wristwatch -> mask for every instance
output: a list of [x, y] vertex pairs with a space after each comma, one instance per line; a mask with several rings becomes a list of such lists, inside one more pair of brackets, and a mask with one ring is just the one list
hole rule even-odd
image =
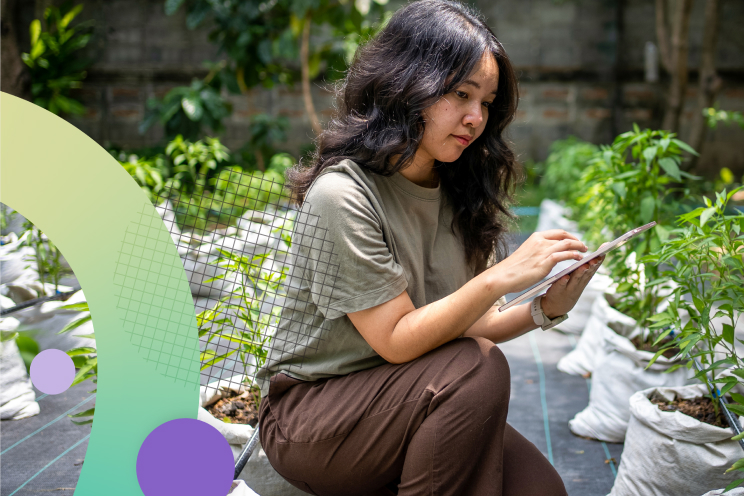
[[568, 314], [558, 316], [551, 320], [543, 311], [541, 305], [541, 300], [544, 295], [540, 295], [533, 299], [531, 305], [531, 314], [536, 325], [540, 326], [543, 330], [547, 330], [563, 322], [568, 318]]

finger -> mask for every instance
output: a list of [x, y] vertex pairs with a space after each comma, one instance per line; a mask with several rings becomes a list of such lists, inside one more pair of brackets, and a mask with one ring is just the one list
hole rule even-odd
[[573, 250], [585, 252], [587, 249], [586, 245], [580, 241], [569, 239], [565, 239], [560, 241], [554, 242], [554, 244], [549, 248], [554, 251], [564, 251]]
[[579, 238], [572, 234], [571, 234], [564, 230], [558, 229], [553, 229], [551, 230], [543, 231], [539, 233], [546, 239], [556, 240], [571, 239], [578, 241], [580, 241]]
[[581, 253], [574, 251], [558, 251], [551, 254], [548, 258], [549, 261], [553, 266], [563, 261], [570, 260], [582, 260], [582, 256]]

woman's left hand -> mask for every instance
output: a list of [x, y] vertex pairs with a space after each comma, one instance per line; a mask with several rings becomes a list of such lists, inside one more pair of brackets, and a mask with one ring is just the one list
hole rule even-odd
[[547, 291], [541, 302], [541, 306], [545, 315], [551, 319], [569, 312], [575, 305], [587, 285], [596, 271], [604, 260], [604, 256], [595, 259], [580, 267], [570, 274], [563, 277], [554, 283]]

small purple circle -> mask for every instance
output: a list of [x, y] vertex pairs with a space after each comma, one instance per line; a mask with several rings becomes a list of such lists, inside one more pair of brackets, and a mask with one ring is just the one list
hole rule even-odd
[[51, 395], [59, 394], [67, 390], [73, 382], [75, 375], [75, 367], [72, 359], [63, 351], [56, 349], [47, 349], [37, 354], [32, 361], [30, 368], [30, 377], [33, 384], [39, 391]]
[[182, 418], [168, 421], [155, 428], [146, 438], [139, 450], [136, 466], [137, 477], [141, 489], [145, 496], [163, 496], [176, 494], [180, 496], [225, 496], [229, 491], [233, 481], [234, 469], [234, 458], [229, 444], [218, 430], [206, 423], [198, 420]]

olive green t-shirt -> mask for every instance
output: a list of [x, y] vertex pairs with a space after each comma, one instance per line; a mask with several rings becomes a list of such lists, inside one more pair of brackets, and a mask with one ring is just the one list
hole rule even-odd
[[451, 230], [452, 209], [439, 187], [427, 188], [414, 184], [399, 173], [386, 177], [370, 172], [349, 159], [324, 170], [308, 191], [295, 223], [290, 252], [290, 270], [285, 283], [286, 296], [280, 321], [272, 340], [265, 365], [256, 375], [263, 397], [268, 393], [268, 379], [280, 372], [307, 381], [347, 374], [387, 363], [368, 345], [346, 314], [377, 306], [407, 292], [415, 307], [419, 308], [451, 294], [468, 282], [474, 275], [467, 263], [463, 243]]

